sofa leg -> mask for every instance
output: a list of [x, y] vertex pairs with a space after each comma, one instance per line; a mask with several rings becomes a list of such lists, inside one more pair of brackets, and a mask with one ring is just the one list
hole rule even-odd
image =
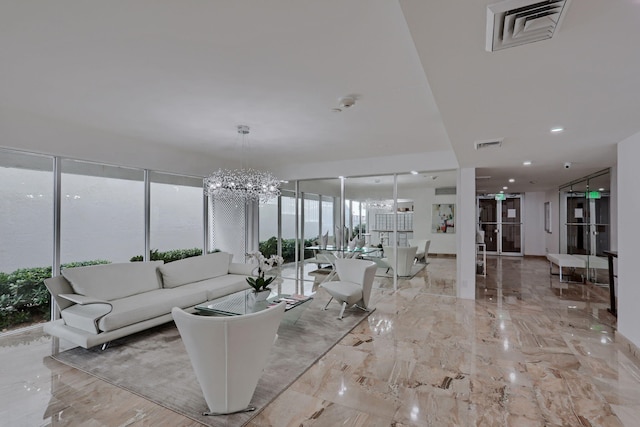
[[110, 341], [108, 342], [106, 342], [102, 344], [101, 349], [103, 351], [107, 349], [109, 347]]

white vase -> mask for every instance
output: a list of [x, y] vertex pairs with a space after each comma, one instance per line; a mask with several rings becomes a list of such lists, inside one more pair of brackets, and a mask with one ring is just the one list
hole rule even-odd
[[268, 289], [258, 292], [252, 291], [247, 294], [246, 299], [246, 303], [248, 308], [253, 311], [257, 308], [263, 309], [266, 308], [266, 301], [269, 296], [271, 291]]
[[262, 290], [258, 292], [255, 292], [254, 290], [253, 294], [255, 295], [255, 301], [262, 301], [266, 300], [269, 296], [271, 292], [270, 288], [266, 290]]

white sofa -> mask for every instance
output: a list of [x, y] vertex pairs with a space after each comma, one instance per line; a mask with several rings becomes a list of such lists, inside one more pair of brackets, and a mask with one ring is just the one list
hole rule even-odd
[[117, 263], [64, 269], [62, 275], [45, 280], [45, 285], [57, 303], [61, 319], [44, 324], [44, 331], [53, 336], [65, 339], [86, 349], [172, 320], [171, 311], [174, 306], [193, 312], [196, 305], [232, 293], [249, 288], [246, 279], [257, 265], [232, 263], [232, 255], [223, 251], [201, 256], [184, 259], [165, 264], [161, 261], [145, 262]]

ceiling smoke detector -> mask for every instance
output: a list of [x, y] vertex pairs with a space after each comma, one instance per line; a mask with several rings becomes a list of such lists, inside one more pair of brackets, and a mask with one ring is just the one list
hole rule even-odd
[[356, 102], [355, 98], [350, 96], [346, 96], [339, 99], [339, 107], [345, 109], [352, 107]]
[[487, 6], [486, 41], [486, 50], [490, 52], [543, 40], [553, 37], [569, 6], [570, 0], [508, 0]]

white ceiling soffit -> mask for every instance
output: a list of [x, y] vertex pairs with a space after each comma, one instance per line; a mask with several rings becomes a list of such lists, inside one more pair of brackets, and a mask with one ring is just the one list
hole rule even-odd
[[507, 0], [487, 6], [487, 22], [486, 51], [494, 51], [552, 38], [569, 5], [570, 0]]

